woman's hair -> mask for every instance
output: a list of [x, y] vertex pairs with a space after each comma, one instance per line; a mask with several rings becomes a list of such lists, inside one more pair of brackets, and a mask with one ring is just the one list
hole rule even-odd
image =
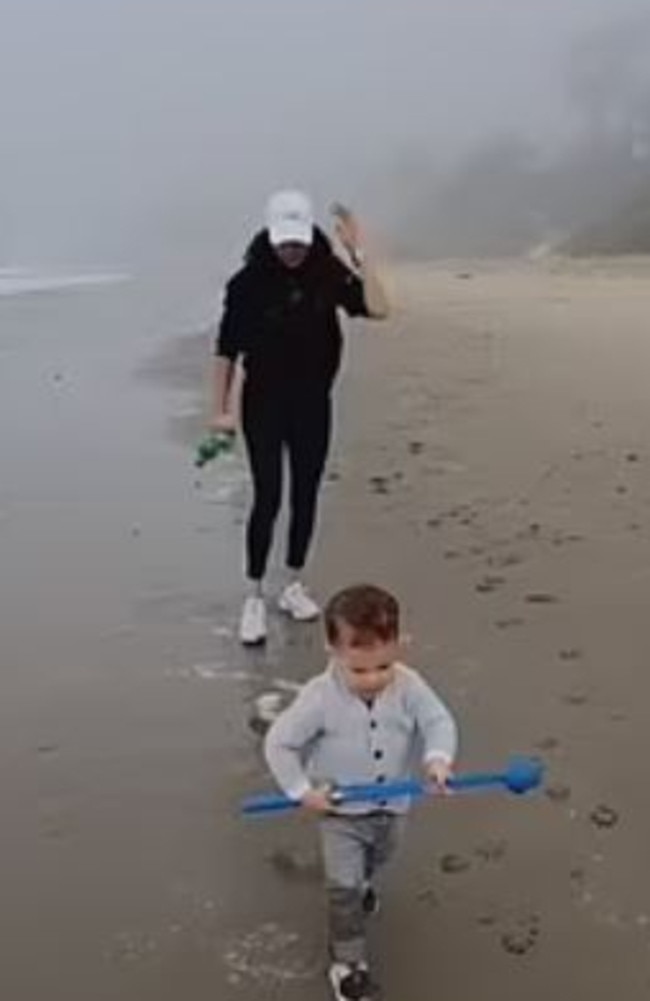
[[325, 626], [328, 642], [335, 646], [340, 639], [341, 626], [346, 626], [352, 635], [352, 645], [360, 647], [372, 645], [377, 642], [389, 642], [398, 639], [400, 628], [400, 610], [398, 601], [393, 595], [379, 587], [367, 584], [362, 584], [349, 587], [335, 594], [328, 603], [325, 612]]

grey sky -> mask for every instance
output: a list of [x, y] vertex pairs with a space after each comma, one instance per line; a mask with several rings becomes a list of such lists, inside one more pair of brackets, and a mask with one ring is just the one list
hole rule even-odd
[[147, 241], [146, 230], [169, 211], [180, 220], [187, 205], [188, 225], [204, 200], [212, 223], [223, 217], [226, 231], [233, 231], [237, 214], [254, 212], [268, 189], [283, 183], [303, 183], [321, 198], [359, 192], [367, 175], [377, 174], [411, 147], [429, 150], [443, 163], [475, 136], [494, 129], [520, 127], [541, 135], [566, 128], [561, 89], [562, 64], [571, 34], [615, 14], [648, 8], [647, 0], [343, 0], [0, 0], [0, 173], [3, 200], [0, 204], [0, 257], [39, 242], [71, 252], [103, 243], [96, 230], [117, 228], [116, 213], [122, 209], [121, 229]]

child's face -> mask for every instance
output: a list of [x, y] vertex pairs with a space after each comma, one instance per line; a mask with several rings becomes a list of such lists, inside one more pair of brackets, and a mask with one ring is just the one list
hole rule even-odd
[[349, 628], [341, 624], [338, 639], [331, 649], [343, 673], [346, 683], [351, 691], [363, 698], [374, 698], [390, 685], [394, 678], [396, 664], [399, 659], [400, 646], [397, 639], [387, 642], [380, 640], [361, 646], [354, 644], [354, 638]]

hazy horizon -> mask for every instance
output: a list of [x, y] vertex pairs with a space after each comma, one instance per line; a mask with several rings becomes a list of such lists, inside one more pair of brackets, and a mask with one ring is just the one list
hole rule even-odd
[[[0, 108], [3, 143], [0, 167], [4, 197], [0, 207], [0, 264], [113, 258], [116, 263], [177, 246], [200, 255], [232, 246], [257, 222], [266, 193], [276, 187], [296, 183], [310, 190], [321, 207], [334, 195], [368, 205], [382, 178], [403, 161], [425, 159], [441, 171], [481, 136], [513, 130], [551, 145], [574, 127], [564, 93], [565, 62], [573, 38], [609, 19], [647, 10], [647, 3], [618, 0], [483, 0], [479, 8], [468, 0], [330, 1], [269, 0], [92, 0], [2, 0], [3, 30], [0, 40]], [[400, 191], [391, 194], [399, 211]]]

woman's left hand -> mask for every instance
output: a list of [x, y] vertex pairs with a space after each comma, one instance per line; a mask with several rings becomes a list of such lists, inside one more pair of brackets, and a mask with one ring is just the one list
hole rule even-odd
[[359, 221], [355, 215], [351, 210], [336, 202], [332, 207], [332, 213], [335, 219], [335, 227], [337, 236], [343, 246], [353, 259], [358, 256], [363, 241], [361, 229]]

